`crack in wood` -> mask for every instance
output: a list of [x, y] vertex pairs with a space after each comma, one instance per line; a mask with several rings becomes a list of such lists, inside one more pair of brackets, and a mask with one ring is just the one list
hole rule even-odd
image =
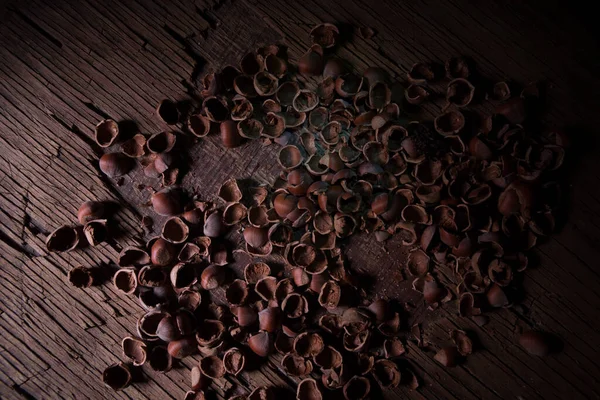
[[25, 242], [20, 244], [9, 236], [2, 230], [0, 230], [0, 240], [6, 244], [10, 247], [28, 258], [38, 257], [41, 255], [37, 251]]
[[205, 40], [209, 39], [208, 38], [208, 34], [211, 29], [216, 29], [220, 23], [220, 22], [215, 16], [210, 9], [202, 8], [197, 5], [196, 4], [195, 9], [196, 13], [204, 20], [208, 23], [209, 27], [204, 29], [200, 30], [200, 33]]
[[22, 397], [27, 400], [36, 400], [37, 398], [19, 385], [15, 384], [11, 385], [11, 389], [15, 391], [16, 393]]
[[52, 118], [62, 126], [69, 131], [73, 133], [89, 147], [94, 153], [97, 157], [101, 157], [103, 154], [102, 148], [84, 133], [74, 124], [70, 125], [60, 117], [53, 112], [49, 112], [49, 116]]
[[12, 7], [8, 10], [13, 12], [21, 19], [27, 24], [33, 28], [53, 44], [59, 48], [62, 48], [63, 46], [62, 42], [48, 32], [39, 25], [32, 20], [19, 10]]
[[146, 50], [147, 45], [150, 43], [150, 40], [143, 35], [141, 34], [131, 27], [129, 27], [129, 29], [136, 37], [142, 41], [141, 49]]
[[188, 38], [184, 38], [174, 30], [164, 23], [163, 28], [165, 32], [181, 45], [184, 51], [195, 63], [191, 75], [190, 80], [194, 83], [198, 78], [201, 73], [202, 73], [207, 62], [198, 52], [194, 50], [189, 42]]
[[104, 119], [113, 119], [109, 114], [98, 107], [91, 102], [82, 102], [86, 107], [95, 113], [99, 115]]

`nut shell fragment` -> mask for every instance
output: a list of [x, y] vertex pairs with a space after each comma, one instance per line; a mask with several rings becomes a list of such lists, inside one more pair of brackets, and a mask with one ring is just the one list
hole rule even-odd
[[223, 356], [223, 361], [224, 367], [226, 372], [233, 375], [237, 375], [244, 369], [245, 363], [245, 358], [244, 354], [240, 349], [236, 348], [230, 348]]
[[117, 122], [111, 119], [105, 119], [97, 124], [95, 130], [95, 141], [99, 146], [104, 148], [109, 147], [115, 142], [119, 135], [119, 127]]
[[324, 48], [329, 48], [334, 47], [336, 43], [339, 35], [339, 30], [334, 24], [328, 23], [323, 23], [314, 27], [310, 32], [310, 36], [313, 43], [319, 45]]
[[529, 353], [536, 356], [545, 356], [549, 354], [551, 349], [549, 338], [549, 336], [542, 332], [530, 330], [522, 333], [518, 339], [519, 344]]
[[76, 228], [68, 226], [62, 226], [54, 231], [47, 237], [46, 242], [46, 247], [48, 251], [55, 252], [65, 252], [70, 251], [74, 249], [78, 246], [80, 238], [79, 239], [79, 234]]
[[93, 283], [93, 276], [92, 271], [88, 268], [81, 266], [74, 266], [69, 272], [67, 278], [70, 283], [75, 287], [82, 288], [86, 288], [90, 287]]
[[132, 377], [129, 368], [126, 364], [122, 363], [117, 363], [119, 364], [114, 364], [108, 367], [103, 371], [102, 378], [103, 383], [108, 387], [116, 391], [123, 389], [129, 385], [131, 381]]

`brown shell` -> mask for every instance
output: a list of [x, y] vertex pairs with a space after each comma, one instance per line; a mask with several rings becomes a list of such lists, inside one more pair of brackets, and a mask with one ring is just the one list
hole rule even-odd
[[205, 400], [206, 398], [204, 392], [205, 391], [199, 390], [197, 391], [188, 391], [185, 393], [184, 400]]
[[196, 339], [199, 345], [205, 347], [213, 347], [219, 344], [225, 332], [225, 328], [222, 322], [217, 320], [205, 319], [200, 325], [196, 334]]
[[408, 103], [413, 105], [417, 105], [421, 104], [429, 99], [430, 93], [429, 89], [423, 86], [416, 84], [412, 84], [404, 91], [405, 98]]
[[126, 388], [131, 382], [132, 378], [131, 373], [127, 364], [122, 363], [118, 363], [112, 365], [108, 367], [103, 371], [102, 378], [103, 383], [108, 387], [114, 390], [120, 390]]
[[256, 354], [261, 357], [267, 357], [271, 352], [273, 348], [273, 338], [271, 334], [267, 332], [263, 331], [251, 336], [248, 340], [248, 345], [252, 351]]
[[339, 30], [334, 24], [328, 23], [323, 23], [316, 26], [310, 31], [310, 35], [312, 43], [320, 46], [324, 48], [329, 48], [334, 47], [336, 43], [339, 35]]
[[274, 333], [281, 327], [282, 314], [280, 307], [267, 307], [258, 313], [259, 329], [267, 332]]
[[280, 353], [284, 355], [291, 353], [293, 350], [293, 344], [294, 338], [289, 336], [282, 331], [277, 334], [274, 346], [276, 350]]
[[227, 288], [225, 294], [226, 299], [230, 305], [239, 305], [244, 304], [248, 296], [249, 292], [246, 281], [239, 279], [235, 279]]
[[190, 116], [188, 120], [188, 127], [194, 136], [199, 137], [203, 137], [207, 136], [210, 131], [211, 127], [211, 121], [205, 116], [199, 113], [195, 113]]
[[180, 214], [183, 210], [183, 205], [181, 202], [181, 193], [179, 190], [172, 188], [166, 188], [162, 190], [153, 194], [151, 198], [152, 205], [155, 212], [160, 215], [165, 216], [172, 216]]
[[261, 71], [263, 67], [262, 62], [263, 57], [252, 51], [245, 54], [242, 58], [240, 62], [240, 69], [244, 74], [253, 75]]
[[360, 376], [353, 376], [343, 387], [343, 392], [345, 400], [361, 400], [369, 397], [370, 391], [370, 382], [367, 378]]
[[268, 239], [274, 246], [279, 247], [285, 247], [292, 239], [293, 232], [292, 228], [288, 225], [283, 223], [276, 223], [269, 228], [268, 233]]
[[122, 348], [124, 356], [128, 358], [132, 361], [134, 366], [140, 366], [144, 364], [147, 358], [147, 348], [145, 342], [139, 339], [130, 336], [124, 338], [121, 343]]
[[309, 127], [313, 130], [317, 131], [322, 129], [329, 121], [329, 110], [324, 107], [318, 107], [309, 112], [308, 119]]
[[296, 94], [294, 98], [292, 103], [293, 107], [297, 112], [304, 113], [308, 112], [316, 108], [319, 103], [319, 98], [316, 93], [310, 90], [299, 90]]
[[473, 345], [471, 340], [465, 331], [459, 330], [454, 330], [450, 332], [450, 337], [456, 346], [458, 351], [462, 356], [466, 356], [472, 353], [473, 349]]
[[544, 356], [548, 355], [551, 351], [551, 339], [549, 335], [543, 332], [530, 330], [531, 331], [526, 331], [521, 334], [518, 339], [518, 343], [529, 353], [536, 356]]
[[244, 269], [244, 278], [248, 284], [256, 284], [260, 280], [270, 275], [271, 271], [270, 267], [266, 263], [260, 262], [256, 262], [258, 263], [248, 264]]
[[254, 75], [253, 84], [256, 91], [259, 96], [270, 96], [274, 94], [277, 90], [279, 85], [279, 81], [277, 77], [269, 72], [265, 71], [260, 71]]
[[325, 65], [323, 72], [323, 76], [326, 78], [331, 78], [335, 79], [344, 72], [345, 68], [343, 61], [340, 58], [335, 57], [329, 58]]
[[394, 358], [399, 357], [405, 354], [406, 350], [403, 344], [399, 338], [395, 337], [390, 339], [386, 339], [383, 346], [384, 350], [384, 354], [385, 358]]
[[323, 50], [321, 46], [315, 43], [305, 54], [301, 56], [297, 63], [298, 70], [301, 74], [306, 75], [320, 75], [323, 70]]
[[117, 122], [111, 119], [105, 119], [100, 122], [96, 125], [95, 132], [95, 140], [97, 144], [101, 147], [106, 148], [111, 146], [115, 142], [119, 135], [119, 127]]
[[189, 228], [185, 222], [181, 218], [177, 217], [170, 217], [165, 223], [162, 229], [161, 235], [163, 239], [169, 242], [176, 244], [180, 244], [186, 241], [189, 235]]
[[156, 112], [160, 119], [164, 122], [169, 125], [173, 125], [179, 122], [181, 114], [178, 104], [176, 102], [169, 99], [163, 99], [157, 107]]
[[345, 332], [343, 336], [343, 345], [346, 350], [352, 352], [360, 352], [367, 347], [370, 337], [370, 331], [366, 330], [359, 332], [353, 333]]
[[444, 347], [437, 352], [434, 357], [435, 360], [445, 367], [453, 367], [457, 365], [459, 361], [460, 355], [457, 348], [452, 346]]
[[240, 349], [236, 348], [232, 348], [224, 353], [223, 358], [223, 364], [226, 372], [233, 375], [237, 375], [244, 369], [245, 363], [245, 358], [244, 354]]
[[145, 153], [146, 137], [141, 134], [136, 134], [131, 138], [123, 142], [121, 149], [122, 152], [129, 157], [134, 158], [138, 158], [144, 155]]
[[166, 153], [172, 150], [176, 142], [176, 137], [174, 133], [165, 131], [164, 132], [160, 132], [153, 135], [147, 140], [146, 145], [148, 149], [151, 153]]
[[305, 376], [311, 373], [313, 368], [311, 360], [306, 360], [302, 357], [290, 353], [284, 356], [281, 362], [282, 367], [289, 375], [294, 376], [300, 377]]
[[247, 210], [246, 206], [240, 203], [230, 203], [225, 209], [223, 213], [223, 222], [226, 226], [230, 226], [235, 225], [239, 223], [247, 217]]
[[425, 160], [424, 162], [420, 163], [415, 167], [414, 174], [415, 178], [421, 183], [425, 185], [430, 185], [435, 183], [442, 175], [444, 171], [442, 162], [439, 160]]
[[473, 98], [475, 91], [475, 87], [467, 80], [463, 78], [456, 78], [449, 82], [446, 94], [446, 100], [450, 103], [455, 105], [459, 107], [464, 107], [470, 104]]
[[80, 266], [76, 266], [69, 270], [67, 278], [70, 283], [75, 287], [82, 288], [86, 288], [91, 287], [94, 281], [93, 276], [91, 269], [86, 267]]
[[342, 295], [340, 286], [337, 282], [330, 280], [323, 285], [319, 294], [318, 300], [320, 305], [328, 309], [334, 309], [338, 307]]
[[314, 357], [319, 354], [324, 350], [325, 346], [323, 339], [318, 333], [312, 333], [304, 332], [295, 337], [294, 343], [294, 350], [299, 356], [304, 357]]
[[48, 251], [55, 252], [67, 252], [73, 250], [78, 246], [80, 238], [78, 231], [76, 228], [68, 226], [63, 226], [53, 231], [47, 238], [46, 241], [46, 247]]
[[178, 298], [178, 302], [179, 306], [186, 309], [190, 311], [195, 311], [199, 307], [202, 302], [202, 298], [200, 292], [195, 291], [187, 289], [179, 294]]
[[164, 285], [167, 280], [167, 276], [166, 272], [162, 267], [158, 266], [145, 266], [140, 269], [138, 273], [138, 284], [147, 287], [158, 287]]
[[252, 325], [256, 322], [258, 318], [258, 314], [255, 309], [249, 306], [238, 306], [235, 310], [237, 321], [240, 327], [246, 327]]
[[287, 62], [282, 58], [277, 56], [277, 54], [270, 54], [265, 57], [264, 62], [264, 69], [278, 78], [282, 78], [287, 71]]
[[273, 112], [268, 112], [263, 119], [263, 127], [262, 136], [269, 138], [274, 139], [282, 135], [284, 131], [286, 126], [286, 122], [283, 116], [280, 115]]
[[229, 107], [225, 98], [215, 96], [211, 96], [207, 97], [203, 100], [202, 108], [206, 114], [207, 117], [210, 121], [219, 123], [225, 121], [229, 116], [230, 112]]
[[122, 153], [107, 153], [100, 157], [99, 162], [99, 168], [107, 177], [112, 178], [116, 178], [126, 174], [133, 168], [134, 164], [133, 160], [129, 157]]
[[278, 154], [278, 161], [282, 168], [287, 170], [291, 170], [300, 166], [303, 162], [304, 158], [300, 150], [297, 146], [293, 145], [288, 145], [281, 148]]
[[381, 81], [379, 81], [374, 83], [370, 81], [371, 85], [369, 91], [369, 104], [373, 109], [377, 110], [381, 110], [390, 103], [392, 94], [390, 89], [386, 83]]
[[300, 90], [298, 83], [294, 81], [287, 81], [289, 82], [282, 83], [279, 87], [275, 95], [275, 97], [279, 105], [285, 107], [293, 106], [293, 102]]
[[415, 223], [418, 224], [423, 224], [427, 225], [431, 223], [431, 217], [423, 206], [413, 204], [409, 204], [403, 209], [401, 214], [404, 221]]
[[197, 280], [196, 269], [192, 264], [188, 264], [178, 263], [171, 269], [170, 276], [171, 283], [174, 288], [184, 288], [189, 287], [194, 284]]
[[431, 64], [423, 62], [413, 64], [413, 65], [408, 73], [408, 78], [409, 82], [414, 83], [424, 83], [429, 81], [433, 81], [436, 78]]
[[138, 286], [137, 275], [136, 271], [132, 268], [122, 268], [117, 271], [113, 277], [113, 283], [116, 289], [126, 294], [131, 294], [135, 292]]
[[430, 258], [423, 250], [419, 249], [415, 249], [409, 253], [407, 260], [407, 268], [409, 272], [412, 276], [421, 277], [426, 275], [429, 271]]
[[322, 400], [323, 396], [315, 380], [311, 378], [308, 378], [301, 381], [298, 385], [296, 393], [296, 400]]
[[508, 84], [506, 82], [503, 81], [495, 83], [492, 89], [491, 97], [493, 100], [500, 101], [504, 101], [509, 99], [511, 94], [510, 88]]
[[453, 57], [446, 61], [445, 65], [446, 75], [449, 79], [462, 78], [468, 78], [470, 74], [469, 62], [466, 58], [462, 57]]
[[360, 91], [363, 84], [363, 78], [352, 73], [348, 73], [338, 76], [335, 82], [335, 88], [338, 95], [342, 97], [350, 97], [356, 95]]
[[255, 292], [265, 301], [269, 301], [275, 298], [275, 293], [277, 285], [277, 278], [272, 276], [266, 276], [256, 282], [255, 288]]
[[382, 359], [375, 361], [373, 369], [373, 376], [380, 386], [384, 388], [393, 388], [397, 387], [400, 383], [401, 379], [401, 374], [397, 366], [394, 362], [388, 360]]
[[223, 361], [220, 357], [214, 356], [209, 356], [201, 359], [199, 365], [202, 373], [210, 378], [215, 379], [219, 379], [225, 375], [226, 371]]
[[281, 307], [286, 316], [291, 319], [298, 318], [307, 313], [309, 309], [308, 303], [305, 297], [298, 293], [291, 293], [282, 301]]
[[258, 139], [262, 135], [264, 128], [263, 123], [258, 120], [249, 118], [238, 122], [237, 127], [238, 134], [243, 138], [250, 139]]
[[435, 118], [434, 122], [434, 126], [437, 132], [445, 136], [454, 135], [460, 132], [464, 128], [465, 124], [465, 117], [460, 111], [456, 110], [451, 110]]

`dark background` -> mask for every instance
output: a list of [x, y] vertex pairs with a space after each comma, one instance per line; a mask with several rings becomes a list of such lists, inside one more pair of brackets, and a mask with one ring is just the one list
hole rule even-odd
[[[182, 398], [189, 385], [189, 370], [199, 357], [191, 357], [166, 375], [148, 374], [145, 380], [117, 394], [103, 387], [99, 378], [104, 367], [122, 358], [119, 340], [131, 333], [141, 309], [135, 300], [119, 295], [110, 284], [82, 291], [73, 289], [65, 281], [68, 269], [77, 264], [108, 269], [121, 247], [148, 238], [139, 225], [141, 216], [153, 214], [145, 205], [151, 193], [145, 186], [159, 186], [136, 170], [120, 183], [100, 176], [97, 160], [103, 151], [93, 143], [93, 128], [100, 119], [134, 120], [145, 134], [165, 129], [153, 112], [162, 98], [184, 99], [205, 72], [238, 62], [242, 54], [263, 44], [284, 43], [294, 61], [308, 48], [310, 27], [323, 21], [339, 23], [346, 42], [334, 51], [360, 71], [373, 64], [386, 68], [395, 80], [403, 82], [410, 66], [417, 61], [443, 61], [451, 56], [466, 55], [474, 59], [481, 74], [493, 80], [509, 80], [520, 86], [538, 80], [548, 90], [544, 123], [549, 129], [565, 129], [572, 143], [566, 168], [567, 218], [559, 231], [534, 252], [537, 261], [524, 277], [525, 298], [520, 306], [490, 314], [490, 323], [482, 328], [457, 314], [454, 301], [429, 316], [424, 335], [433, 345], [425, 352], [409, 341], [407, 358], [423, 385], [413, 393], [403, 387], [384, 393], [384, 398], [471, 399], [530, 399], [599, 398], [599, 303], [600, 164], [596, 145], [600, 120], [599, 101], [598, 23], [589, 6], [575, 6], [570, 2], [470, 1], [319, 1], [283, 2], [246, 0], [224, 1], [53, 1], [5, 2], [0, 11], [0, 338], [0, 398]], [[221, 182], [230, 177], [270, 182], [277, 172], [274, 155], [277, 146], [263, 147], [257, 141], [235, 150], [225, 150], [213, 136], [189, 147], [191, 169], [182, 182], [210, 200]], [[124, 233], [116, 245], [63, 254], [48, 254], [43, 243], [48, 233], [60, 225], [74, 222], [78, 205], [89, 199], [115, 200], [123, 204], [115, 218]], [[415, 295], [401, 279], [405, 252], [394, 239], [385, 247], [363, 235], [352, 240], [347, 254], [353, 269], [379, 277], [369, 294], [413, 302]], [[280, 356], [275, 356], [258, 370], [213, 384], [218, 399], [262, 385], [277, 385], [291, 394], [296, 380], [279, 371]], [[432, 359], [436, 347], [447, 341], [447, 331], [458, 328], [468, 330], [479, 340], [478, 348], [465, 364], [445, 370]], [[553, 333], [564, 342], [563, 352], [546, 358], [529, 357], [515, 342], [517, 334], [525, 329], [540, 329]], [[430, 118], [440, 113], [441, 103], [435, 101], [409, 117]], [[368, 41], [356, 35], [355, 27], [372, 26], [377, 35]], [[425, 317], [417, 299], [414, 319]]]

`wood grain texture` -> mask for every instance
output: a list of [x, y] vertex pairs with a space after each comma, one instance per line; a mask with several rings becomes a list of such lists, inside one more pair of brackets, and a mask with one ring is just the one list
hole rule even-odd
[[[0, 398], [85, 398], [182, 398], [189, 385], [189, 370], [200, 356], [191, 357], [165, 375], [146, 373], [138, 383], [117, 394], [101, 386], [101, 370], [120, 359], [120, 338], [130, 334], [142, 309], [135, 300], [118, 294], [110, 284], [75, 291], [65, 282], [68, 269], [77, 264], [108, 270], [122, 247], [147, 240], [139, 222], [142, 216], [154, 214], [145, 206], [156, 183], [137, 170], [127, 176], [121, 185], [100, 175], [97, 160], [104, 151], [93, 143], [93, 128], [100, 119], [134, 120], [144, 134], [165, 130], [153, 113], [161, 98], [183, 99], [194, 92], [194, 85], [205, 72], [235, 62], [248, 50], [272, 42], [285, 44], [293, 61], [309, 46], [308, 32], [318, 21], [338, 22], [347, 41], [335, 51], [360, 71], [371, 65], [383, 66], [400, 82], [414, 61], [441, 61], [461, 53], [475, 59], [481, 74], [495, 80], [510, 79], [520, 83], [543, 80], [549, 89], [545, 125], [567, 128], [573, 145], [567, 172], [568, 217], [559, 232], [536, 249], [538, 263], [527, 272], [524, 285], [527, 294], [520, 306], [490, 314], [490, 323], [481, 328], [468, 319], [457, 317], [454, 303], [427, 315], [431, 321], [423, 331], [431, 343], [444, 343], [451, 328], [469, 329], [479, 340], [477, 351], [461, 366], [448, 370], [435, 363], [432, 351], [423, 351], [410, 341], [406, 358], [423, 383], [417, 392], [402, 388], [382, 393], [381, 398], [448, 399], [572, 399], [600, 397], [599, 303], [600, 197], [596, 139], [600, 122], [595, 94], [600, 91], [597, 30], [586, 9], [566, 12], [556, 1], [544, 2], [397, 1], [313, 0], [283, 2], [263, 0], [209, 1], [110, 0], [104, 1], [33, 0], [3, 4], [0, 9], [0, 338]], [[234, 150], [225, 150], [214, 136], [198, 142], [188, 141], [191, 169], [182, 182], [206, 199], [212, 198], [221, 181], [231, 177], [270, 182], [277, 172], [274, 146], [264, 148], [258, 141]], [[115, 218], [122, 234], [114, 244], [65, 254], [48, 254], [43, 243], [48, 233], [61, 224], [73, 224], [78, 206], [88, 199], [110, 200], [121, 204]], [[395, 240], [384, 246], [362, 236], [353, 239], [347, 249], [352, 268], [379, 277], [371, 293], [416, 303], [420, 316], [424, 307], [400, 279], [404, 252]], [[297, 380], [286, 377], [278, 368], [280, 358], [276, 356], [258, 369], [212, 384], [217, 398], [226, 398], [232, 393], [247, 393], [260, 384], [281, 387], [281, 394], [291, 396]], [[537, 328], [557, 334], [565, 343], [562, 353], [545, 358], [530, 357], [515, 342], [516, 336], [522, 328]], [[367, 41], [352, 33], [352, 27], [371, 26], [378, 34]], [[440, 112], [440, 104], [427, 104], [414, 118], [428, 118]]]

